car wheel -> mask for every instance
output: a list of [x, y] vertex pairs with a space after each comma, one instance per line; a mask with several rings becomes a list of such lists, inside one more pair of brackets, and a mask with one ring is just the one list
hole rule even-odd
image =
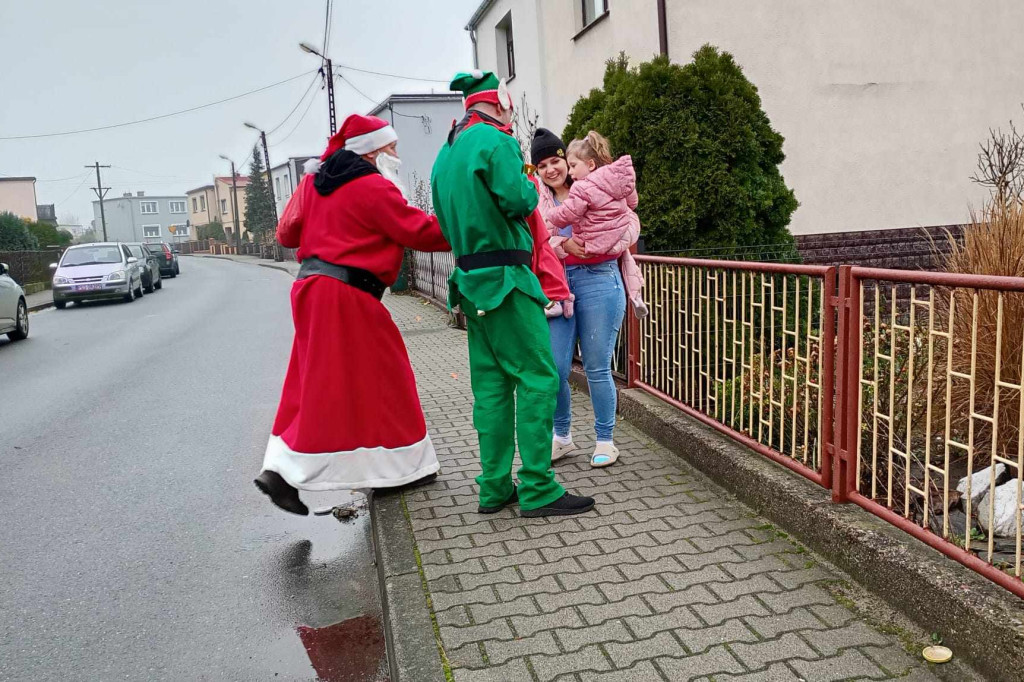
[[67, 304], [67, 302], [63, 301], [55, 301], [54, 304], [57, 309], [62, 310], [66, 308]]
[[16, 316], [16, 329], [8, 334], [11, 341], [18, 341], [26, 339], [29, 333], [29, 323], [27, 307], [24, 300], [19, 300]]
[[154, 290], [158, 290], [162, 289], [162, 279], [158, 279], [156, 283], [154, 285]]
[[141, 298], [143, 297], [143, 286], [141, 277], [140, 277], [138, 285], [135, 291], [135, 293], [136, 297]]
[[135, 289], [130, 287], [128, 291], [124, 296], [124, 300], [126, 303], [130, 303], [134, 301], [136, 297], [136, 293]]
[[144, 292], [147, 294], [152, 294], [154, 291], [154, 279], [152, 275], [151, 275], [147, 284], [144, 279]]

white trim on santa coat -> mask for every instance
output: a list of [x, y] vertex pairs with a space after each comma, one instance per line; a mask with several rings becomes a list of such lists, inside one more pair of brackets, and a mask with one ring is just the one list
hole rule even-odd
[[358, 448], [354, 450], [325, 453], [302, 453], [292, 450], [281, 437], [272, 435], [268, 443], [262, 469], [278, 472], [290, 485], [302, 490], [319, 491], [403, 486], [440, 470], [434, 447], [428, 434], [420, 441], [411, 445], [392, 449], [382, 447]]

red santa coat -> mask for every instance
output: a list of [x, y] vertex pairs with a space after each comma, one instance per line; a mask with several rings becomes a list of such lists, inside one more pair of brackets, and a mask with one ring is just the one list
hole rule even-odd
[[[295, 339], [278, 411], [262, 467], [277, 472], [295, 488], [314, 491], [399, 486], [438, 471], [439, 465], [427, 431], [408, 355], [400, 333], [384, 305], [373, 296], [333, 278], [320, 275], [295, 281], [291, 294]], [[277, 236], [282, 246], [297, 248], [299, 261], [314, 256], [329, 262], [368, 270], [389, 286], [395, 282], [400, 269], [405, 246], [422, 251], [450, 251], [436, 219], [409, 205], [394, 184], [359, 163], [369, 165], [350, 152], [341, 152], [343, 165], [358, 170], [324, 197], [308, 175], [303, 179], [279, 222]]]

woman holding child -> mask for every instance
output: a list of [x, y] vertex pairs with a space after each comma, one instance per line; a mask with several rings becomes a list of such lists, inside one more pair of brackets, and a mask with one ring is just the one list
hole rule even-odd
[[613, 160], [607, 140], [592, 130], [583, 140], [575, 140], [567, 147], [554, 133], [539, 128], [532, 143], [531, 160], [537, 170], [540, 207], [551, 236], [550, 243], [564, 265], [572, 299], [561, 302], [561, 315], [549, 318], [552, 350], [561, 381], [554, 421], [553, 462], [576, 450], [570, 430], [571, 409], [568, 379], [574, 350], [578, 340], [595, 415], [596, 445], [590, 461], [594, 468], [614, 465], [619, 453], [613, 441], [617, 395], [610, 368], [617, 338], [624, 317], [627, 294], [639, 317], [648, 312], [640, 294], [643, 280], [629, 249], [639, 237], [635, 175], [629, 155]]

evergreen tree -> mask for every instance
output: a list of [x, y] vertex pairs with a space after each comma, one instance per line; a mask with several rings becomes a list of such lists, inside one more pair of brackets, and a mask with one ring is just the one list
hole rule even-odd
[[742, 255], [755, 258], [796, 259], [795, 243], [787, 228], [798, 203], [791, 189], [786, 186], [778, 167], [783, 160], [783, 137], [771, 127], [756, 89], [730, 55], [705, 44], [687, 65], [672, 64], [662, 56], [631, 69], [624, 54], [607, 64], [603, 86], [576, 102], [563, 136], [566, 143], [594, 129], [608, 138], [614, 155], [631, 154], [638, 175], [639, 209], [647, 249], [683, 252], [711, 248], [720, 256]]
[[17, 215], [6, 211], [0, 213], [0, 251], [25, 251], [38, 249], [38, 243], [35, 237], [28, 228], [28, 223]]
[[273, 197], [270, 187], [269, 174], [262, 166], [262, 152], [258, 145], [254, 147], [249, 177], [250, 181], [245, 190], [246, 205], [245, 214], [245, 226], [255, 242], [264, 241], [273, 235], [276, 228], [275, 209]]

